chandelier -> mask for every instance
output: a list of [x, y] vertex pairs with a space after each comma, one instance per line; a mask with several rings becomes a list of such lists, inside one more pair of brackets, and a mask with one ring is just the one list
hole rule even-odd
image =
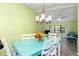
[[46, 15], [46, 13], [44, 3], [43, 4], [43, 8], [42, 13], [38, 16], [36, 16], [36, 21], [39, 22], [49, 22], [53, 19], [52, 18], [50, 15]]

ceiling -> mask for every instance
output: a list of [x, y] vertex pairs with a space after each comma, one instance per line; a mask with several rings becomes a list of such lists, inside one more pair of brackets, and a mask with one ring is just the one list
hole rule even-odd
[[[57, 21], [58, 17], [62, 16], [63, 17], [63, 21], [62, 19], [61, 22], [66, 21], [70, 21], [77, 20], [77, 3], [44, 3], [45, 9], [47, 15], [51, 15], [53, 19], [52, 20], [52, 21], [57, 22], [56, 19]], [[35, 12], [36, 13], [39, 15], [42, 11], [43, 5], [43, 3], [24, 3], [24, 5], [28, 7], [33, 9]]]

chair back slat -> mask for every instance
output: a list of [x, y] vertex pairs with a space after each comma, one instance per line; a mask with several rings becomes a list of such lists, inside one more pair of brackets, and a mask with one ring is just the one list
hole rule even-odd
[[11, 56], [10, 50], [4, 37], [3, 39], [2, 37], [1, 41], [4, 46], [4, 48], [6, 51], [7, 56]]
[[21, 37], [22, 40], [29, 39], [35, 38], [35, 35], [34, 37], [35, 34], [22, 34]]
[[45, 39], [43, 44], [42, 51], [41, 57], [42, 56], [52, 56], [57, 55], [57, 47], [53, 45], [53, 43], [54, 39]]

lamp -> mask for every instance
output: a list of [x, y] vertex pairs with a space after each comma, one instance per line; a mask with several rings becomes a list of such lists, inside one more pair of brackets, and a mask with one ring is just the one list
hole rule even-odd
[[52, 18], [50, 15], [46, 15], [45, 11], [44, 2], [43, 4], [43, 8], [42, 12], [40, 16], [36, 16], [36, 21], [39, 22], [49, 22], [53, 19]]

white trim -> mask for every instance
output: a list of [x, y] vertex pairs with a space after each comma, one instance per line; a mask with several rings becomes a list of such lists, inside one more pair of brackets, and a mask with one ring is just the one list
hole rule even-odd
[[[63, 6], [52, 8], [48, 8], [44, 10], [46, 11], [50, 11], [59, 9], [68, 8], [75, 7], [77, 5], [65, 5], [67, 6]], [[40, 13], [42, 11], [40, 10], [36, 10], [37, 13]]]
[[77, 56], [79, 56], [79, 53], [77, 53]]

